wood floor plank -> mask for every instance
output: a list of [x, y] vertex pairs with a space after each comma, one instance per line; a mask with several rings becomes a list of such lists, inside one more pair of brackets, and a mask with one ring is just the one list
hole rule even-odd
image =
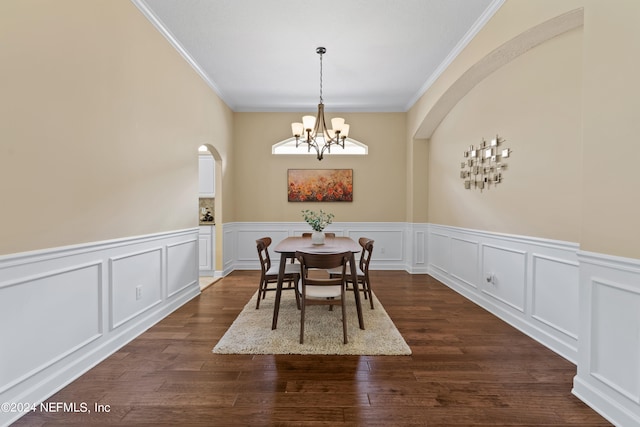
[[212, 349], [257, 289], [259, 274], [254, 271], [236, 271], [213, 285], [123, 348], [50, 398], [50, 402], [83, 402], [109, 405], [109, 413], [29, 413], [14, 426], [310, 426], [437, 426], [444, 427], [477, 426], [611, 426], [607, 421], [571, 394], [575, 366], [427, 275], [413, 275], [396, 271], [371, 271], [374, 292], [414, 353], [408, 356], [226, 355], [212, 354]]

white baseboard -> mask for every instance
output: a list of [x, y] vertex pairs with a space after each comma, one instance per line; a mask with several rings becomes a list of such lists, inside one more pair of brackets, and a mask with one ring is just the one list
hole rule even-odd
[[[189, 229], [172, 232], [23, 253], [0, 257], [0, 335], [4, 338], [0, 355], [0, 402], [29, 403], [35, 404], [42, 402], [199, 293], [197, 253], [198, 229]], [[21, 414], [1, 411], [0, 425], [6, 425], [16, 420]]]

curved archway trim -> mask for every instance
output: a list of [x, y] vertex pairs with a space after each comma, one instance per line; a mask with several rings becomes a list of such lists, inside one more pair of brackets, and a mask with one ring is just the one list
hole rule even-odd
[[481, 81], [499, 68], [533, 48], [554, 37], [583, 25], [584, 21], [584, 9], [579, 8], [550, 19], [522, 33], [495, 49], [461, 75], [443, 94], [435, 103], [428, 112], [413, 137], [417, 139], [429, 139], [440, 123], [457, 103], [475, 86]]

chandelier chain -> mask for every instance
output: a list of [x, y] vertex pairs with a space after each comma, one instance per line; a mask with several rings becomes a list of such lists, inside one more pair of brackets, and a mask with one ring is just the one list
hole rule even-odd
[[320, 103], [323, 103], [323, 82], [322, 84], [323, 76], [322, 57], [323, 57], [322, 53], [320, 53]]

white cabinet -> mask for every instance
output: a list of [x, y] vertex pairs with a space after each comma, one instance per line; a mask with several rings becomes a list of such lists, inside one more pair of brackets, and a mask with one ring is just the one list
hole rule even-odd
[[199, 263], [200, 275], [213, 275], [215, 268], [215, 227], [211, 226], [199, 226]]
[[204, 155], [199, 155], [199, 197], [215, 197], [215, 165], [214, 158], [210, 154]]

